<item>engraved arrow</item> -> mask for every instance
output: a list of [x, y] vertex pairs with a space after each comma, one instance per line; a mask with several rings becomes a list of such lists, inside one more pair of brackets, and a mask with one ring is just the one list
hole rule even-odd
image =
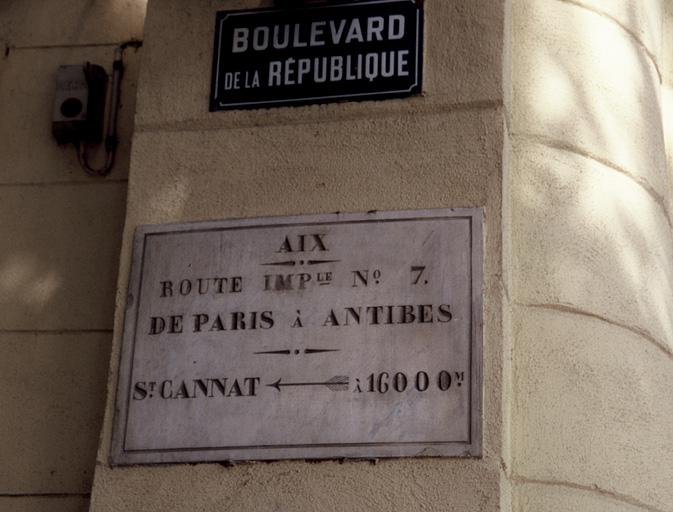
[[344, 391], [348, 389], [349, 383], [349, 376], [336, 376], [325, 382], [309, 382], [287, 383], [282, 383], [280, 378], [274, 383], [265, 385], [268, 387], [274, 387], [277, 391], [281, 392], [281, 387], [292, 386], [325, 386], [334, 391]]

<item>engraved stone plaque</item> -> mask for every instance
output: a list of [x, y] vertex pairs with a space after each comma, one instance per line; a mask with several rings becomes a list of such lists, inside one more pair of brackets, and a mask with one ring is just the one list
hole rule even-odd
[[121, 356], [111, 464], [344, 457], [363, 458], [410, 456], [477, 456], [481, 455], [482, 331], [482, 212], [476, 208], [267, 218], [139, 227], [135, 236]]

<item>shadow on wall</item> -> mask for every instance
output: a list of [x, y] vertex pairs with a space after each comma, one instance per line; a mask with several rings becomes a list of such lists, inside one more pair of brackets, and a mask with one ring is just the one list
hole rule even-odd
[[667, 158], [669, 177], [669, 196], [673, 198], [673, 2], [664, 1], [662, 54], [662, 72], [663, 78], [662, 97], [664, 129], [665, 139], [667, 147]]
[[10, 47], [40, 47], [56, 45], [63, 46], [75, 45], [110, 44], [118, 43], [133, 37], [140, 38], [143, 29], [147, 0], [93, 0], [81, 1], [73, 0], [61, 2], [46, 2], [19, 0], [4, 0], [0, 5], [0, 42], [10, 43]]
[[513, 130], [512, 199], [513, 296], [517, 305], [515, 317], [514, 471], [522, 485], [537, 486], [541, 496], [552, 493], [550, 485], [579, 497], [579, 489], [648, 508], [667, 511], [673, 497], [669, 485], [671, 464], [666, 455], [673, 446], [673, 416], [661, 409], [661, 397], [670, 392], [673, 371], [673, 199], [664, 139], [661, 72], [652, 55], [660, 50], [655, 36], [653, 52], [641, 43], [643, 25], [658, 34], [659, 2], [625, 2], [601, 3], [590, 0], [514, 0]]
[[[671, 187], [667, 170], [661, 109], [660, 74], [647, 51], [615, 22], [577, 5], [556, 1], [553, 10], [548, 2], [528, 2], [521, 28], [538, 42], [533, 48], [520, 42], [515, 80], [514, 147], [520, 157], [516, 167], [522, 184], [516, 198], [514, 220], [532, 250], [520, 243], [518, 269], [521, 281], [533, 281], [537, 286], [523, 286], [520, 294], [525, 302], [566, 305], [641, 332], [669, 353], [673, 355], [673, 244], [671, 234]], [[632, 4], [628, 4], [625, 23], [639, 19]], [[561, 26], [555, 25], [555, 14], [567, 21]], [[536, 253], [545, 257], [535, 262]]]
[[[95, 181], [84, 176], [70, 147], [58, 148], [50, 133], [56, 69], [59, 65], [94, 61], [110, 66], [115, 45], [132, 38], [141, 38], [146, 0], [105, 0], [50, 2], [0, 0], [0, 96], [2, 100], [2, 119], [0, 126], [0, 254], [0, 342], [3, 355], [0, 367], [0, 386], [3, 390], [0, 421], [0, 487], [5, 496], [0, 498], [3, 504], [13, 495], [88, 493], [90, 486], [104, 402], [121, 234], [124, 220], [129, 137], [122, 141], [119, 163], [111, 180]], [[120, 129], [124, 135], [131, 132], [134, 101], [137, 55], [129, 51]]]
[[62, 279], [56, 271], [43, 269], [39, 259], [33, 254], [15, 254], [8, 257], [4, 262], [0, 263], [3, 277], [0, 281], [0, 293], [6, 297], [11, 297], [14, 304], [20, 303], [32, 306], [39, 310], [52, 299], [62, 285]]
[[4, 187], [0, 213], [6, 242], [0, 252], [0, 305], [3, 312], [0, 322], [0, 330], [46, 330], [111, 329], [113, 312], [120, 238], [125, 200], [125, 183], [107, 185], [86, 184], [74, 186]]

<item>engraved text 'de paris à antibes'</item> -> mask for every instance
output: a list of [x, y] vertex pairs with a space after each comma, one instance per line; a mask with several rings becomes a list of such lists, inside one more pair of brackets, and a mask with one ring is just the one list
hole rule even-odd
[[301, 216], [139, 227], [136, 233], [122, 348], [111, 461], [115, 464], [299, 458], [481, 455], [482, 212], [477, 209], [460, 209]]

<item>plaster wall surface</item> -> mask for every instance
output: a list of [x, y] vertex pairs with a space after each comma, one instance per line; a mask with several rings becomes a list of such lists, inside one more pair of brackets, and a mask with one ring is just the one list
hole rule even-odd
[[74, 496], [68, 495], [55, 497], [43, 496], [34, 496], [30, 497], [20, 496], [4, 497], [0, 498], [0, 509], [6, 512], [50, 512], [56, 510], [60, 512], [79, 512], [87, 510], [89, 501], [88, 496]]
[[[426, 0], [425, 84], [423, 96], [397, 100], [213, 113], [207, 113], [215, 11], [266, 6], [270, 1], [190, 2], [165, 0], [149, 2], [129, 182], [128, 209], [120, 267], [119, 288], [106, 418], [101, 438], [91, 509], [97, 511], [211, 510], [221, 508], [256, 511], [411, 510], [501, 510], [501, 383], [502, 351], [501, 340], [500, 227], [503, 124], [501, 69], [504, 7], [497, 1], [454, 2]], [[435, 459], [427, 458], [355, 461], [244, 463], [228, 467], [216, 464], [109, 467], [108, 462], [119, 350], [133, 230], [140, 224], [285, 214], [474, 206], [485, 208], [484, 457], [475, 459]]]
[[[154, 0], [149, 7], [130, 174], [127, 220], [121, 257], [106, 416], [101, 437], [91, 508], [96, 511], [141, 510], [462, 510], [668, 512], [673, 510], [673, 412], [666, 405], [673, 390], [673, 255], [671, 155], [673, 8], [671, 1], [513, 0], [505, 3], [427, 0], [424, 95], [403, 100], [207, 113], [214, 14], [216, 10], [262, 7], [271, 2], [240, 0], [194, 3]], [[484, 372], [484, 457], [480, 459], [409, 459], [307, 463], [294, 461], [228, 466], [216, 464], [108, 467], [119, 346], [133, 230], [139, 224], [267, 215], [463, 206], [485, 207]]]
[[667, 1], [663, 4], [662, 27], [663, 33], [662, 37], [661, 56], [662, 86], [661, 91], [662, 113], [662, 119], [665, 137], [670, 196], [673, 196], [673, 2]]
[[673, 411], [667, 405], [673, 389], [673, 240], [671, 226], [671, 177], [666, 148], [671, 135], [664, 122], [667, 74], [662, 51], [670, 37], [670, 2], [594, 2], [579, 0], [515, 0], [512, 4], [512, 100], [508, 104], [512, 158], [503, 210], [507, 253], [504, 264], [512, 270], [508, 283], [512, 345], [511, 453], [507, 470], [513, 487], [513, 510], [673, 511]]
[[73, 147], [59, 147], [50, 134], [56, 72], [59, 65], [92, 62], [102, 64], [110, 73], [115, 45], [132, 38], [141, 39], [145, 5], [143, 0], [35, 2], [22, 0], [0, 2], [0, 204], [0, 306], [3, 312], [0, 321], [0, 389], [0, 511], [87, 511], [105, 394], [105, 378], [109, 356], [118, 259], [125, 209], [126, 183], [135, 101], [135, 90], [140, 52], [126, 51], [119, 125], [120, 145], [116, 167], [106, 179], [89, 179], [79, 167]]

